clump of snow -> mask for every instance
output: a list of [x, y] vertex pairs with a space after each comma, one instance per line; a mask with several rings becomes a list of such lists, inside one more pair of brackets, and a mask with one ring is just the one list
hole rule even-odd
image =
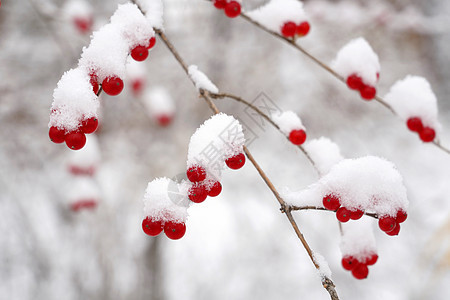
[[272, 116], [272, 120], [278, 125], [281, 131], [284, 135], [289, 136], [292, 130], [306, 130], [301, 121], [301, 120], [297, 114], [292, 111], [285, 111], [276, 116]]
[[71, 151], [68, 156], [67, 163], [70, 167], [75, 167], [79, 169], [89, 170], [94, 169], [99, 165], [101, 158], [100, 148], [97, 137], [94, 135], [89, 135], [86, 137], [88, 141], [84, 147], [78, 151]]
[[217, 180], [221, 179], [221, 172], [225, 167], [224, 161], [228, 158], [243, 152], [243, 147], [245, 140], [241, 124], [234, 117], [221, 113], [213, 116], [202, 124], [191, 137], [189, 145], [187, 164], [188, 168], [193, 165], [200, 165], [204, 167], [208, 175], [206, 176], [211, 176]]
[[318, 170], [320, 175], [322, 176], [328, 173], [333, 166], [338, 163], [344, 159], [340, 152], [339, 146], [326, 137], [321, 137], [318, 139], [313, 139], [308, 142], [303, 146], [305, 151], [306, 151], [313, 161], [315, 166]]
[[296, 0], [271, 0], [266, 4], [254, 10], [247, 13], [248, 17], [272, 31], [276, 32], [281, 34], [281, 29], [285, 23], [290, 21], [295, 23], [298, 25], [303, 22], [308, 20], [303, 8], [303, 2]]
[[167, 90], [161, 87], [154, 87], [146, 92], [143, 98], [144, 104], [147, 109], [148, 114], [152, 117], [156, 117], [164, 115], [170, 117], [175, 114], [175, 105], [173, 100]]
[[88, 177], [80, 176], [74, 176], [71, 180], [67, 188], [67, 196], [69, 204], [74, 203], [79, 201], [92, 200], [98, 200], [100, 197], [100, 191], [94, 180]]
[[144, 80], [146, 75], [146, 70], [145, 65], [143, 62], [139, 62], [129, 58], [126, 67], [126, 71], [127, 79], [131, 81], [138, 79], [140, 79]]
[[143, 11], [145, 15], [149, 21], [151, 25], [151, 27], [163, 30], [163, 4], [162, 0], [136, 0], [136, 2]]
[[63, 15], [67, 17], [69, 19], [80, 18], [84, 19], [85, 18], [91, 18], [93, 14], [93, 10], [92, 7], [89, 2], [82, 0], [70, 0], [65, 3], [62, 9], [62, 11]]
[[380, 71], [380, 66], [378, 57], [366, 40], [363, 38], [358, 38], [351, 41], [339, 50], [335, 59], [332, 63], [332, 66], [338, 74], [346, 78], [353, 74], [360, 76], [365, 84], [372, 86], [375, 86], [378, 80], [377, 75]]
[[424, 78], [419, 76], [414, 76], [408, 75], [407, 77], [396, 82], [390, 89], [389, 93], [384, 98], [387, 103], [390, 104], [398, 116], [405, 122], [410, 118], [415, 117], [419, 117], [424, 125], [440, 131], [441, 125], [438, 120], [438, 113], [437, 100], [428, 81]]
[[190, 65], [188, 68], [188, 72], [191, 78], [194, 82], [196, 87], [199, 91], [201, 89], [214, 93], [218, 93], [219, 91], [218, 89], [203, 72], [200, 71], [196, 65]]
[[359, 261], [364, 263], [371, 255], [377, 253], [376, 241], [373, 233], [373, 229], [370, 220], [361, 219], [356, 223], [348, 223], [342, 224], [342, 231], [343, 233], [341, 237], [340, 248], [343, 256], [349, 255], [354, 257]]
[[99, 105], [98, 97], [95, 95], [89, 82], [90, 78], [84, 70], [78, 68], [76, 69], [71, 69], [64, 74], [58, 83], [57, 87], [54, 91], [53, 96], [52, 111], [50, 118], [49, 127], [54, 126], [69, 131], [73, 131], [77, 129], [84, 118], [89, 118], [95, 116]]
[[327, 262], [324, 257], [320, 254], [316, 252], [314, 252], [313, 255], [314, 260], [319, 266], [319, 267], [318, 271], [321, 278], [327, 278], [331, 279], [332, 272]]

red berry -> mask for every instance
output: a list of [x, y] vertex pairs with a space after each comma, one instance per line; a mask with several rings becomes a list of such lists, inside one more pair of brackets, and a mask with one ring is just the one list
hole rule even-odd
[[65, 140], [66, 144], [70, 149], [74, 150], [78, 150], [82, 148], [83, 148], [86, 143], [86, 137], [84, 133], [78, 132], [72, 132], [68, 134], [67, 133]]
[[436, 135], [435, 132], [435, 130], [429, 127], [425, 127], [419, 132], [419, 136], [420, 138], [423, 142], [432, 142], [434, 139]]
[[350, 271], [358, 264], [358, 261], [353, 256], [347, 255], [343, 257], [341, 262], [344, 269]]
[[230, 18], [234, 18], [240, 15], [241, 11], [241, 7], [239, 3], [235, 1], [230, 1], [232, 2], [227, 3], [225, 7], [225, 12], [226, 16]]
[[395, 236], [399, 234], [400, 228], [400, 224], [397, 223], [395, 227], [395, 228], [390, 231], [389, 231], [385, 233], [391, 236]]
[[296, 35], [302, 37], [302, 36], [306, 36], [309, 32], [310, 30], [310, 26], [309, 22], [306, 21], [301, 23], [296, 27]]
[[49, 136], [51, 141], [58, 144], [61, 143], [63, 143], [65, 140], [65, 130], [59, 129], [57, 127], [53, 126], [49, 129]]
[[357, 279], [363, 279], [367, 278], [369, 272], [368, 268], [365, 264], [359, 263], [352, 269], [352, 275]]
[[134, 60], [139, 61], [143, 61], [147, 58], [149, 53], [147, 47], [139, 45], [137, 46], [131, 50], [131, 56]]
[[375, 97], [376, 93], [376, 89], [374, 87], [365, 85], [367, 86], [362, 87], [360, 91], [360, 94], [363, 99], [367, 100], [371, 100]]
[[304, 130], [300, 129], [298, 130], [292, 130], [289, 135], [289, 140], [295, 145], [300, 145], [304, 143], [306, 139], [306, 133]]
[[204, 168], [198, 165], [192, 165], [187, 171], [187, 176], [190, 181], [196, 183], [194, 182], [198, 182], [203, 181], [206, 177], [206, 172]]
[[218, 9], [224, 9], [227, 3], [227, 1], [225, 0], [215, 0], [214, 2], [214, 6]]
[[323, 199], [323, 205], [326, 209], [334, 211], [337, 210], [340, 206], [340, 200], [337, 196], [331, 195], [326, 195]]
[[351, 212], [349, 210], [344, 207], [341, 207], [337, 210], [336, 215], [336, 216], [339, 221], [344, 223], [350, 220], [350, 216]]
[[377, 81], [378, 81], [380, 77], [380, 73], [378, 72], [376, 73]]
[[188, 197], [192, 202], [196, 203], [200, 203], [204, 201], [207, 197], [208, 193], [204, 185], [203, 184], [195, 183], [190, 188], [188, 192]]
[[93, 88], [93, 92], [96, 94], [98, 93], [99, 89], [98, 79], [96, 75], [92, 74], [90, 76], [90, 82]]
[[98, 120], [96, 117], [92, 117], [88, 119], [82, 121], [81, 128], [80, 128], [83, 133], [88, 134], [95, 132], [98, 126]]
[[284, 23], [281, 29], [281, 32], [284, 37], [294, 37], [294, 34], [295, 36], [297, 26], [296, 25], [294, 22], [289, 21], [285, 23]]
[[245, 163], [245, 155], [242, 153], [240, 153], [236, 155], [227, 159], [226, 160], [225, 162], [227, 166], [231, 169], [236, 170], [241, 168]]
[[364, 211], [358, 209], [356, 210], [351, 210], [350, 213], [350, 219], [354, 220], [358, 220], [359, 219], [364, 215]]
[[401, 210], [399, 210], [398, 212], [397, 210], [396, 221], [398, 223], [403, 223], [407, 218], [407, 213], [405, 211]]
[[423, 130], [423, 124], [420, 118], [418, 117], [412, 117], [407, 120], [407, 125], [408, 129], [414, 132], [419, 132]]
[[172, 239], [173, 240], [177, 240], [183, 237], [186, 231], [186, 227], [184, 223], [179, 223], [172, 221], [170, 221], [165, 223], [164, 228], [164, 232], [168, 238]]
[[166, 114], [162, 114], [158, 116], [157, 115], [157, 120], [159, 125], [163, 127], [167, 126], [171, 123], [172, 119], [171, 116], [170, 116]]
[[374, 253], [374, 254], [371, 255], [367, 260], [365, 264], [368, 265], [373, 265], [377, 262], [378, 258], [378, 255]]
[[144, 82], [143, 80], [138, 78], [138, 79], [133, 80], [131, 84], [132, 86], [132, 91], [135, 96], [138, 96], [142, 91], [144, 86]]
[[222, 189], [222, 186], [220, 182], [218, 181], [216, 181], [209, 190], [208, 192], [208, 196], [212, 197], [216, 197], [217, 196], [221, 193]]
[[149, 49], [153, 48], [156, 42], [156, 41], [155, 37], [151, 37], [149, 40], [149, 46], [148, 44], [147, 49]]
[[111, 96], [115, 96], [119, 94], [123, 89], [124, 85], [122, 80], [119, 78], [115, 76], [111, 77], [108, 77], [104, 79], [102, 83], [102, 87], [105, 93]]
[[80, 33], [84, 34], [90, 31], [93, 22], [91, 17], [90, 19], [89, 17], [87, 18], [74, 18], [74, 20], [73, 20], [76, 26], [76, 27]]
[[392, 230], [396, 227], [396, 221], [393, 217], [389, 216], [384, 216], [380, 218], [378, 223], [381, 230], [385, 232], [388, 232]]
[[362, 81], [362, 78], [355, 74], [353, 74], [348, 77], [346, 82], [347, 82], [348, 87], [353, 90], [361, 90], [364, 85]]
[[152, 236], [156, 236], [160, 234], [163, 230], [163, 225], [161, 220], [154, 220], [153, 218], [147, 217], [143, 220], [142, 225], [143, 231], [148, 235]]

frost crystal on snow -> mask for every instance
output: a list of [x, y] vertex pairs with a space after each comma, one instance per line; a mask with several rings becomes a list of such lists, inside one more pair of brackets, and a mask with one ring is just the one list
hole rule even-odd
[[302, 123], [301, 120], [298, 115], [291, 111], [286, 111], [277, 116], [272, 116], [272, 120], [278, 125], [281, 131], [284, 135], [289, 136], [289, 135], [292, 130], [301, 130], [299, 129], [305, 130], [305, 128]]
[[343, 235], [341, 237], [340, 248], [343, 256], [349, 255], [355, 257], [359, 262], [364, 262], [373, 254], [377, 254], [376, 241], [373, 232], [372, 225], [370, 220], [361, 219], [356, 223], [348, 223], [342, 224]]
[[308, 142], [303, 146], [306, 151], [313, 161], [321, 176], [327, 174], [334, 165], [338, 163], [344, 159], [340, 152], [339, 146], [326, 137], [321, 137], [318, 139], [313, 139]]
[[196, 87], [198, 90], [203, 89], [210, 92], [214, 93], [218, 93], [219, 91], [218, 89], [203, 72], [200, 71], [196, 65], [190, 65], [188, 68], [188, 72], [190, 76], [194, 82]]
[[339, 50], [335, 59], [332, 63], [332, 66], [338, 74], [346, 78], [353, 74], [360, 76], [365, 84], [375, 86], [378, 80], [377, 75], [380, 71], [380, 66], [377, 54], [373, 50], [366, 40], [363, 38], [358, 38], [351, 41]]

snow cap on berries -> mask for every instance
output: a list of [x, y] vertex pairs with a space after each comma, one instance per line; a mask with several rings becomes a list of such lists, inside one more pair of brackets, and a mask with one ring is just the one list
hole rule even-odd
[[162, 0], [136, 0], [136, 2], [143, 11], [146, 17], [149, 21], [151, 25], [151, 27], [163, 30], [163, 4]]
[[196, 87], [198, 90], [203, 89], [210, 92], [214, 93], [218, 93], [219, 91], [218, 89], [212, 82], [204, 73], [200, 71], [196, 65], [190, 65], [188, 68], [188, 72], [191, 78], [194, 82]]
[[77, 18], [87, 19], [92, 18], [93, 13], [93, 9], [89, 2], [88, 2], [84, 0], [70, 0], [65, 3], [62, 10], [64, 16], [65, 16], [70, 19]]
[[340, 152], [339, 146], [326, 137], [321, 137], [318, 139], [313, 139], [308, 142], [303, 146], [306, 151], [313, 161], [315, 166], [318, 170], [321, 176], [322, 176], [328, 173], [334, 165], [338, 163], [344, 159]]
[[377, 55], [365, 39], [360, 37], [352, 40], [339, 50], [335, 59], [332, 63], [332, 66], [336, 72], [345, 78], [347, 78], [351, 75], [355, 74], [360, 77], [361, 77], [364, 83], [371, 86], [375, 86], [378, 80], [377, 75], [380, 71], [380, 64]]
[[53, 95], [52, 111], [50, 118], [49, 127], [55, 126], [66, 131], [75, 131], [79, 126], [81, 122], [84, 118], [88, 118], [96, 116], [96, 112], [99, 107], [98, 97], [95, 95], [89, 82], [90, 78], [84, 70], [79, 68], [69, 70], [62, 76], [55, 89]]
[[361, 262], [365, 262], [371, 255], [377, 253], [376, 242], [373, 231], [371, 220], [365, 219], [360, 219], [357, 223], [351, 222], [342, 224], [342, 231], [343, 233], [341, 237], [340, 248], [343, 256], [352, 256]]
[[388, 104], [390, 104], [399, 117], [406, 122], [409, 118], [416, 117], [420, 118], [424, 126], [430, 127], [438, 131], [441, 129], [441, 125], [438, 120], [438, 113], [437, 100], [428, 81], [424, 78], [419, 76], [414, 76], [408, 75], [407, 77], [396, 82], [390, 89], [389, 93], [384, 98]]
[[67, 163], [69, 166], [73, 166], [78, 168], [85, 169], [93, 168], [94, 169], [99, 165], [101, 158], [100, 150], [97, 137], [93, 135], [86, 136], [87, 140], [86, 146], [81, 149], [77, 151], [71, 151], [68, 156]]
[[285, 111], [276, 116], [272, 116], [272, 120], [278, 125], [282, 133], [286, 135], [288, 137], [292, 130], [306, 130], [302, 123], [301, 119], [300, 118], [297, 114], [292, 111]]
[[272, 0], [264, 5], [254, 10], [247, 13], [248, 17], [272, 31], [280, 33], [280, 31], [284, 23], [290, 21], [299, 24], [308, 20], [303, 8], [303, 2], [296, 0]]
[[175, 105], [173, 100], [170, 95], [165, 88], [159, 87], [154, 87], [146, 92], [143, 98], [144, 104], [150, 116], [155, 117], [162, 116], [160, 115], [173, 116], [175, 113]]
[[134, 60], [129, 57], [127, 61], [126, 70], [127, 79], [131, 81], [136, 80], [143, 80], [144, 82], [146, 75], [146, 71], [145, 64]]
[[70, 181], [66, 189], [67, 193], [67, 200], [69, 204], [71, 204], [80, 201], [93, 200], [97, 201], [100, 197], [100, 191], [98, 187], [93, 179], [89, 177], [79, 176], [74, 176]]

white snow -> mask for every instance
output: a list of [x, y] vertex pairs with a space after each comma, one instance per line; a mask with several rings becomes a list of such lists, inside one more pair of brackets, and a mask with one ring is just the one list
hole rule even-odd
[[82, 169], [95, 168], [99, 165], [101, 159], [101, 155], [98, 140], [95, 134], [90, 134], [86, 136], [87, 140], [86, 145], [81, 149], [77, 151], [70, 151], [67, 160], [67, 164], [70, 166], [74, 166]]
[[66, 189], [67, 193], [67, 199], [69, 204], [79, 201], [88, 200], [98, 200], [100, 197], [100, 191], [95, 181], [88, 177], [82, 176], [73, 176], [68, 184]]
[[70, 0], [65, 3], [62, 9], [62, 12], [64, 16], [65, 16], [69, 19], [78, 18], [86, 18], [88, 19], [92, 17], [93, 11], [92, 7], [89, 2], [82, 0]]
[[165, 88], [161, 87], [154, 87], [148, 90], [142, 99], [149, 115], [153, 117], [157, 117], [162, 115], [171, 116], [175, 115], [175, 105], [173, 100], [168, 92]]
[[292, 111], [284, 111], [278, 115], [272, 116], [272, 120], [280, 127], [281, 132], [285, 135], [289, 137], [290, 132], [293, 130], [306, 130], [302, 123], [300, 118], [297, 114]]
[[214, 93], [218, 93], [219, 91], [218, 89], [203, 72], [200, 71], [196, 65], [190, 65], [188, 68], [188, 72], [191, 78], [194, 82], [196, 87], [199, 91], [201, 89]]
[[146, 70], [145, 63], [136, 61], [129, 56], [126, 67], [126, 76], [128, 80], [133, 81], [137, 79], [145, 81], [146, 74]]
[[303, 145], [304, 149], [308, 154], [314, 162], [315, 167], [317, 168], [321, 176], [322, 176], [328, 173], [334, 165], [338, 163], [344, 159], [340, 152], [339, 146], [326, 137], [321, 137], [318, 139], [313, 139]]
[[314, 252], [313, 255], [314, 259], [319, 266], [318, 272], [320, 276], [322, 279], [326, 277], [327, 278], [331, 279], [332, 272], [325, 258], [320, 254], [316, 252]]
[[350, 222], [342, 224], [343, 233], [341, 237], [340, 248], [343, 256], [350, 255], [354, 257], [361, 262], [365, 262], [372, 254], [376, 254], [377, 252], [376, 242], [373, 231], [372, 223], [370, 219], [363, 218], [357, 221], [359, 222]]
[[136, 0], [136, 2], [142, 9], [145, 15], [149, 21], [151, 25], [151, 27], [163, 30], [163, 4], [162, 0]]
[[438, 131], [441, 129], [441, 125], [438, 120], [438, 113], [437, 100], [428, 81], [424, 78], [419, 76], [414, 76], [408, 75], [407, 77], [396, 82], [390, 89], [389, 93], [383, 98], [387, 103], [391, 105], [394, 110], [402, 120], [406, 122], [410, 117], [419, 117], [422, 121], [424, 125], [432, 128]]
[[369, 44], [365, 39], [360, 37], [352, 40], [339, 50], [335, 59], [332, 63], [332, 66], [336, 72], [345, 78], [353, 74], [356, 74], [361, 77], [364, 83], [374, 87], [378, 80], [377, 75], [380, 71], [380, 66], [377, 54], [373, 50]]
[[303, 2], [296, 0], [272, 0], [264, 5], [254, 10], [247, 13], [248, 17], [272, 31], [276, 32], [281, 34], [281, 29], [284, 24], [285, 23], [290, 21], [295, 23], [298, 25], [303, 22], [308, 20], [303, 8]]

